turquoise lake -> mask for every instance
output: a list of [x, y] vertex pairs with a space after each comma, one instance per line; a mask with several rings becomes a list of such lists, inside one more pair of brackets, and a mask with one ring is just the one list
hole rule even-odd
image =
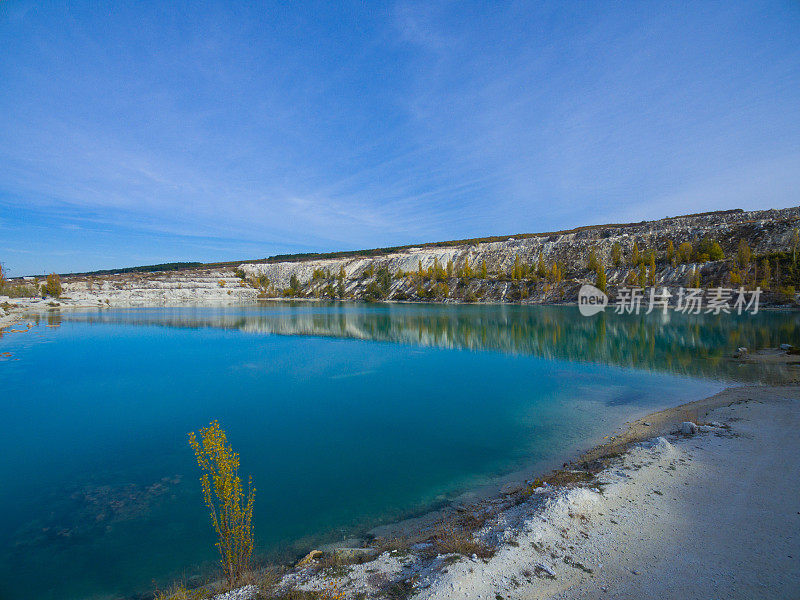
[[289, 559], [314, 546], [364, 532], [374, 526], [430, 510], [467, 491], [494, 485], [510, 473], [521, 478], [561, 464], [629, 420], [657, 409], [710, 395], [731, 382], [756, 382], [772, 376], [766, 367], [744, 367], [726, 357], [738, 346], [759, 347], [800, 342], [797, 313], [762, 313], [755, 315], [599, 315], [581, 318], [576, 307], [397, 305], [286, 303], [244, 307], [139, 309], [52, 313], [34, 320], [28, 332], [3, 334], [0, 343], [2, 385], [3, 429], [0, 446], [0, 599], [104, 599], [134, 597], [174, 578], [204, 577], [213, 572], [216, 555], [187, 434], [218, 419], [241, 458], [242, 475], [252, 475], [258, 490], [254, 517], [258, 555], [270, 560]]

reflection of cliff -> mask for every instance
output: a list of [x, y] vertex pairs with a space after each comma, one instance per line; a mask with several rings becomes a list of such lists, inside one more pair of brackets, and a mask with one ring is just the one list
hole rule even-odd
[[673, 314], [648, 316], [601, 314], [591, 318], [580, 317], [575, 307], [553, 307], [397, 305], [374, 307], [335, 304], [329, 306], [271, 307], [260, 310], [159, 310], [65, 315], [65, 319], [98, 323], [107, 322], [176, 327], [237, 329], [248, 333], [331, 337], [390, 342], [431, 347], [495, 351], [532, 355], [544, 358], [587, 361], [697, 375], [751, 380], [769, 374], [751, 372], [728, 358], [739, 345], [755, 348], [798, 342], [800, 314], [794, 313], [763, 313], [741, 317]]

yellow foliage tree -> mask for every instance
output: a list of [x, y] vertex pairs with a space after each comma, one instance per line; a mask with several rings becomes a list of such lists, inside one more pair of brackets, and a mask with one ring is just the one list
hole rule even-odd
[[204, 500], [209, 511], [213, 526], [218, 538], [216, 545], [219, 551], [222, 567], [229, 584], [234, 584], [249, 570], [253, 551], [253, 532], [252, 517], [255, 489], [250, 478], [246, 494], [239, 473], [239, 455], [233, 451], [227, 440], [225, 431], [221, 429], [218, 422], [214, 421], [207, 427], [199, 429], [199, 436], [193, 432], [189, 434], [189, 442], [196, 456], [198, 465], [203, 473], [201, 478]]
[[598, 263], [596, 274], [596, 281], [595, 286], [602, 291], [606, 293], [607, 279], [604, 267], [602, 263]]
[[649, 257], [649, 261], [648, 282], [650, 286], [655, 286], [656, 282], [655, 252], [651, 250]]
[[57, 298], [61, 295], [62, 291], [62, 287], [59, 275], [55, 273], [51, 273], [51, 274], [47, 276], [46, 281], [44, 288], [45, 293], [50, 296]]

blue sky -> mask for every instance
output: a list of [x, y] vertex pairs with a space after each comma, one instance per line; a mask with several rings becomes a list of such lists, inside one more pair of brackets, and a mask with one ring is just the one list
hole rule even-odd
[[0, 259], [13, 274], [74, 271], [180, 260], [235, 260], [288, 252], [337, 250], [566, 228], [590, 223], [630, 221], [714, 209], [783, 207], [800, 204], [800, 9], [799, 2], [522, 2], [209, 3], [187, 2], [7, 2], [0, 5]]

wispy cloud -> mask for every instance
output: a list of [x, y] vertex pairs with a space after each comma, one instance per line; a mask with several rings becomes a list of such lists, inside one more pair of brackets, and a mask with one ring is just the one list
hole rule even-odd
[[325, 250], [568, 227], [594, 221], [654, 218], [684, 210], [784, 206], [797, 202], [800, 136], [800, 53], [796, 41], [800, 10], [795, 4], [662, 5], [492, 4], [404, 1], [381, 7], [274, 7], [233, 11], [222, 2], [201, 13], [175, 5], [155, 7], [121, 3], [101, 14], [88, 4], [44, 5], [5, 3], [0, 14], [6, 56], [0, 70], [0, 228], [20, 256], [30, 249], [30, 232], [45, 230], [55, 244], [41, 246], [43, 263], [56, 243], [77, 251], [69, 269], [94, 267], [99, 259], [127, 262], [165, 255], [208, 260], [302, 249]]

